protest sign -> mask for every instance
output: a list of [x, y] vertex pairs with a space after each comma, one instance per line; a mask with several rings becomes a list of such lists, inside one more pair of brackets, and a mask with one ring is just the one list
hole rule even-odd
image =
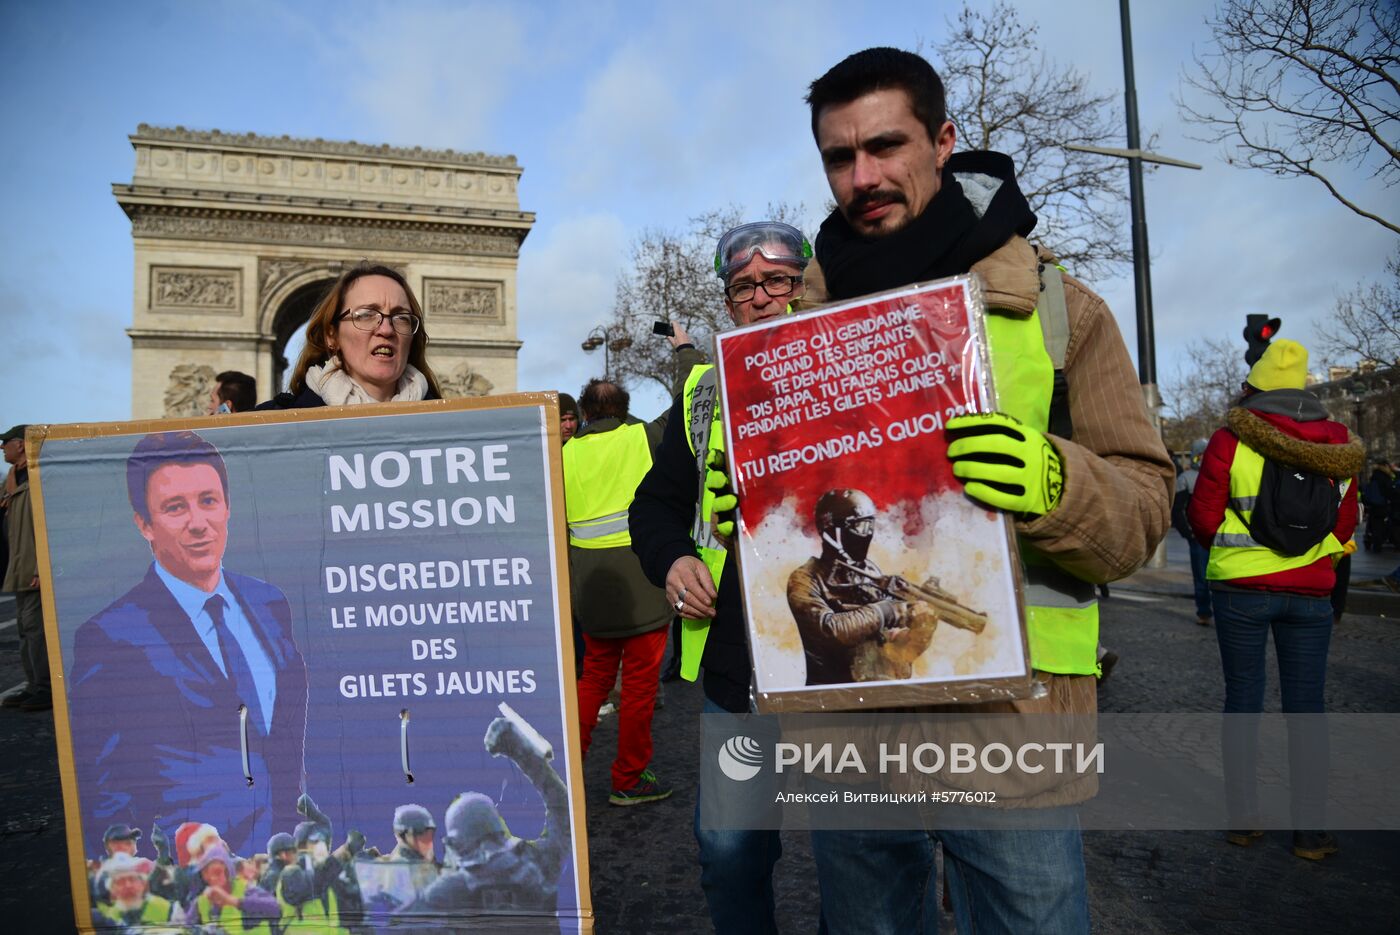
[[353, 929], [452, 926], [496, 911], [561, 933], [592, 930], [582, 786], [567, 596], [557, 398], [550, 393], [473, 400], [253, 413], [233, 417], [32, 428], [31, 463], [75, 905], [81, 931], [97, 922], [210, 924], [250, 931], [267, 917]]
[[1030, 689], [1018, 579], [1019, 564], [1010, 521], [965, 497], [945, 455], [945, 423], [958, 414], [994, 409], [978, 289], [974, 279], [960, 278], [874, 296], [729, 332], [716, 338], [726, 449], [741, 508], [736, 538], [760, 711], [829, 710], [885, 705], [1023, 697]]

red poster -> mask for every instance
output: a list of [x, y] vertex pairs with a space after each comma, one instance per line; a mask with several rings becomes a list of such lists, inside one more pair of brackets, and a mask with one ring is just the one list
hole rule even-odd
[[726, 446], [741, 509], [735, 537], [761, 710], [836, 710], [874, 705], [983, 700], [1024, 696], [1029, 688], [1017, 555], [1010, 521], [966, 498], [946, 456], [945, 425], [955, 415], [995, 408], [985, 349], [980, 291], [974, 278], [958, 278], [886, 293], [727, 333], [716, 338]]

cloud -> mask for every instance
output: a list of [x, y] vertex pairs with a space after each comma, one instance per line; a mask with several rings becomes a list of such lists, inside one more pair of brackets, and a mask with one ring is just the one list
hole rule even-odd
[[755, 23], [752, 6], [735, 2], [701, 9], [673, 8], [651, 22], [635, 23], [622, 44], [602, 50], [601, 63], [582, 82], [577, 104], [555, 137], [557, 150], [568, 154], [566, 191], [572, 197], [641, 197], [652, 214], [642, 223], [672, 226], [693, 214], [731, 202], [765, 204], [771, 200], [793, 200], [801, 188], [790, 175], [771, 171], [800, 152], [810, 175], [820, 178], [802, 99], [807, 83], [824, 69], [842, 34], [839, 17], [824, 17], [819, 5], [778, 2], [766, 5], [760, 21], [781, 30], [781, 42], [767, 29], [748, 28]]
[[409, 9], [377, 6], [352, 12], [337, 31], [340, 42], [320, 46], [324, 66], [342, 78], [347, 108], [366, 112], [371, 124], [389, 139], [405, 144], [473, 150], [491, 138], [493, 119], [515, 84], [515, 72], [527, 59], [527, 22], [509, 6], [479, 2], [470, 4]]
[[569, 190], [586, 193], [653, 182], [663, 170], [669, 174], [686, 161], [685, 139], [672, 133], [671, 117], [680, 105], [662, 62], [632, 43], [619, 50], [585, 85], [577, 114], [564, 132], [560, 150], [571, 154], [567, 164]]
[[130, 342], [122, 332], [129, 314], [81, 306], [70, 309], [48, 305], [40, 315], [41, 302], [22, 302], [11, 310], [15, 317], [6, 319], [8, 336], [15, 351], [0, 378], [0, 398], [5, 402], [0, 422], [66, 422], [120, 420], [130, 418]]
[[521, 252], [518, 280], [519, 337], [524, 343], [520, 356], [519, 387], [523, 389], [559, 389], [571, 393], [601, 366], [578, 347], [589, 329], [610, 317], [618, 266], [627, 255], [629, 238], [623, 222], [614, 214], [598, 213], [568, 217], [548, 227], [534, 229]]

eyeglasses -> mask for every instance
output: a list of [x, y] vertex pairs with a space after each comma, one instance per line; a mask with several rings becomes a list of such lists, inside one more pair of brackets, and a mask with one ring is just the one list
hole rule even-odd
[[775, 298], [791, 294], [797, 285], [803, 281], [802, 276], [784, 275], [780, 274], [766, 278], [759, 283], [747, 282], [736, 283], [724, 288], [724, 293], [730, 301], [736, 303], [748, 302], [753, 299], [757, 288], [761, 288], [770, 297]]
[[408, 335], [416, 334], [421, 325], [421, 319], [412, 313], [404, 312], [385, 313], [377, 309], [365, 307], [349, 310], [340, 314], [336, 320], [349, 320], [354, 327], [361, 331], [374, 332], [385, 318], [389, 319], [392, 328], [397, 334]]

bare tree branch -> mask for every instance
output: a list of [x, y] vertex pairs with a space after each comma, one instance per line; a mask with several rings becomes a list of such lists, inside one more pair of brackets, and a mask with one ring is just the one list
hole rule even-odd
[[1203, 339], [1189, 344], [1186, 349], [1186, 362], [1178, 366], [1174, 377], [1162, 384], [1165, 415], [1163, 426], [1164, 439], [1171, 450], [1186, 450], [1194, 439], [1207, 438], [1224, 423], [1225, 413], [1240, 395], [1241, 384], [1249, 373], [1244, 361], [1244, 349], [1240, 343], [1217, 339]]
[[1045, 57], [1039, 48], [1036, 25], [1022, 23], [1016, 8], [1001, 0], [985, 13], [964, 6], [954, 21], [948, 21], [947, 37], [933, 49], [946, 86], [951, 118], [970, 148], [996, 150], [1008, 154], [1016, 165], [1019, 184], [1040, 220], [1035, 236], [1083, 277], [1100, 277], [1131, 261], [1131, 244], [1124, 231], [1125, 179], [1115, 158], [1067, 150], [1065, 144], [1108, 146], [1121, 144], [1122, 118], [1112, 96], [1091, 94], [1085, 75], [1071, 67], [1062, 67]]
[[1400, 366], [1400, 248], [1387, 261], [1384, 277], [1380, 281], [1360, 285], [1338, 298], [1333, 314], [1326, 323], [1317, 327], [1320, 349], [1332, 359], [1340, 363], [1361, 363], [1372, 361], [1383, 367]]
[[1214, 48], [1194, 57], [1194, 70], [1183, 73], [1183, 87], [1199, 92], [1205, 102], [1197, 106], [1178, 94], [1178, 106], [1185, 119], [1202, 127], [1202, 141], [1222, 144], [1228, 164], [1264, 170], [1279, 176], [1313, 178], [1349, 210], [1400, 234], [1400, 224], [1344, 192], [1334, 176], [1339, 165], [1368, 170], [1388, 188], [1400, 183], [1400, 11], [1391, 0], [1225, 0], [1207, 24], [1213, 31]]
[[[713, 264], [718, 237], [747, 218], [733, 205], [692, 218], [684, 231], [645, 229], [633, 242], [631, 266], [619, 275], [612, 317], [607, 326], [611, 332], [632, 337], [632, 347], [612, 352], [612, 376], [628, 384], [652, 380], [669, 393], [674, 380], [674, 358], [669, 342], [650, 333], [655, 320], [677, 320], [685, 327], [702, 353], [709, 350], [713, 334], [731, 325]], [[783, 221], [801, 226], [803, 207], [771, 202], [762, 218]]]

